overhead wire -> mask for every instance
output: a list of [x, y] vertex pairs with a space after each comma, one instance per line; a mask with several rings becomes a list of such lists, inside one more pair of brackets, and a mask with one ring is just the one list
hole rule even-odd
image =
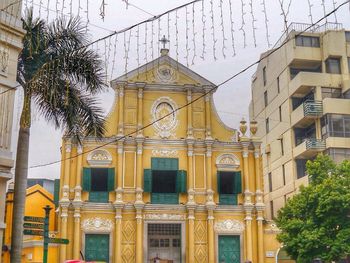
[[60, 163], [66, 160], [70, 160], [76, 158], [81, 155], [83, 155], [111, 144], [127, 138], [137, 133], [150, 127], [156, 123], [170, 116], [184, 108], [185, 108], [197, 101], [203, 98], [214, 91], [219, 87], [227, 83], [238, 76], [242, 74], [254, 66], [258, 64], [263, 60], [275, 53], [292, 40], [299, 36], [311, 28], [319, 23], [323, 20], [326, 19], [335, 12], [336, 12], [343, 6], [350, 2], [350, 0], [347, 0], [322, 17], [314, 23], [307, 27], [303, 30], [290, 37], [279, 46], [262, 56], [256, 61], [250, 64], [246, 67], [234, 74], [230, 77], [220, 83], [207, 91], [201, 95], [185, 104], [177, 108], [165, 115], [151, 122], [144, 126], [110, 141], [102, 144], [98, 146], [74, 155], [69, 157], [43, 164], [35, 165], [29, 167], [28, 169], [44, 167]]

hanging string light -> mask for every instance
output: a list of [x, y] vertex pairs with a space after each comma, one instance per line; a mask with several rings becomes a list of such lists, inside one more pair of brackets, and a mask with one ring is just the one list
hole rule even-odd
[[214, 17], [213, 4], [213, 0], [210, 0], [210, 9], [211, 25], [213, 45], [213, 57], [215, 61], [217, 60], [216, 53], [216, 44], [217, 40], [215, 36], [215, 24]]
[[288, 28], [288, 16], [289, 14], [292, 1], [293, 0], [289, 0], [288, 4], [287, 2], [287, 7], [285, 10], [284, 4], [284, 0], [279, 0], [279, 2], [281, 10], [281, 15], [283, 16], [284, 22], [284, 27], [286, 32]]
[[239, 30], [242, 32], [243, 36], [243, 43], [244, 41], [243, 46], [245, 48], [247, 46], [246, 41], [245, 23], [245, 14], [246, 14], [244, 9], [245, 5], [244, 1], [242, 0], [241, 1], [241, 26]]
[[196, 37], [197, 33], [195, 29], [195, 4], [193, 4], [192, 7], [192, 32], [193, 36], [192, 41], [193, 39], [193, 50], [192, 65], [196, 64], [195, 63], [196, 53]]
[[[337, 5], [337, 2], [334, 0], [332, 1], [333, 5], [333, 9], [335, 9]], [[338, 23], [337, 15], [335, 11], [333, 14], [334, 14], [335, 22], [336, 23]]]
[[204, 60], [206, 52], [206, 43], [205, 38], [206, 24], [205, 7], [205, 5], [204, 0], [202, 0], [201, 14], [202, 28], [202, 50], [201, 59]]
[[178, 30], [178, 12], [176, 9], [175, 14], [175, 27], [176, 35], [175, 33], [176, 37], [175, 43], [176, 51], [176, 61], [178, 61], [179, 53], [178, 35], [179, 31]]
[[233, 13], [232, 6], [232, 2], [233, 1], [229, 0], [229, 4], [230, 18], [230, 23], [231, 29], [230, 27], [231, 37], [231, 42], [233, 54], [233, 56], [236, 56], [235, 44], [234, 33], [235, 32], [234, 27]]
[[227, 39], [226, 40], [225, 31], [224, 23], [223, 8], [223, 0], [220, 0], [219, 5], [220, 10], [220, 14], [221, 22], [220, 22], [222, 33], [222, 53], [224, 60], [226, 57], [225, 51], [226, 47], [225, 43]]
[[189, 46], [189, 27], [188, 14], [188, 10], [186, 5], [185, 10], [185, 15], [186, 27], [185, 31], [186, 33], [185, 39], [186, 37], [186, 57], [185, 55], [186, 63], [187, 67], [189, 67], [189, 49], [190, 51]]
[[113, 78], [113, 76], [115, 65], [117, 54], [117, 48], [118, 38], [118, 34], [116, 34], [115, 37], [114, 45], [113, 47], [114, 51], [112, 63], [111, 78]]
[[266, 5], [266, 4], [265, 0], [262, 0], [261, 4], [262, 6], [262, 12], [264, 13], [265, 25], [265, 30], [266, 40], [269, 48], [270, 47], [271, 47], [269, 31], [268, 21], [269, 22], [267, 14]]
[[256, 32], [256, 27], [255, 22], [256, 24], [256, 19], [254, 13], [253, 4], [253, 0], [250, 0], [249, 4], [250, 8], [251, 20], [252, 26], [253, 38], [254, 42], [254, 46], [257, 47]]
[[[321, 0], [321, 5], [323, 9], [323, 14], [326, 15], [326, 11], [325, 0]], [[329, 22], [327, 20], [327, 16], [326, 18], [326, 22]]]
[[306, 1], [308, 2], [308, 5], [309, 15], [308, 15], [310, 19], [311, 24], [313, 24], [313, 20], [312, 9], [313, 5], [312, 5], [310, 0]]

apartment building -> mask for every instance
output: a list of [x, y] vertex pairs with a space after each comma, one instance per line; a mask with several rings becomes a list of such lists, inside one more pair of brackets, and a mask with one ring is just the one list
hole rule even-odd
[[18, 55], [22, 47], [22, 39], [25, 32], [22, 30], [21, 15], [21, 11], [22, 1], [10, 0], [1, 0], [0, 3], [0, 247], [2, 247], [4, 229], [6, 225], [4, 221], [6, 190], [7, 181], [12, 177], [11, 170], [14, 164], [14, 157], [11, 151], [11, 140], [13, 117], [14, 98], [15, 94], [17, 67], [17, 61]]
[[297, 190], [301, 184], [308, 184], [308, 178], [305, 167], [307, 160], [312, 160], [319, 153], [329, 154], [337, 162], [350, 158], [350, 31], [344, 30], [341, 24], [327, 23], [322, 26], [308, 28], [310, 25], [292, 23], [275, 47], [260, 56], [264, 59], [258, 65], [257, 70], [252, 79], [252, 100], [250, 104], [250, 117], [258, 122], [258, 136], [262, 138], [262, 148], [265, 202], [267, 209], [267, 217], [272, 218], [277, 215], [277, 211], [284, 205], [286, 200]]

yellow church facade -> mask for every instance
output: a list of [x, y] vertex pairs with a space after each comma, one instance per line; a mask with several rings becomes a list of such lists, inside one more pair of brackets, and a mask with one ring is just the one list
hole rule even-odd
[[174, 60], [168, 54], [168, 50], [163, 49], [159, 58], [114, 80], [111, 84], [115, 92], [115, 100], [107, 119], [107, 131], [104, 139], [86, 138], [82, 145], [74, 145], [68, 137], [63, 139], [58, 220], [59, 236], [70, 240], [69, 245], [61, 245], [59, 249], [59, 261], [83, 258], [87, 261], [144, 263], [149, 262], [218, 262], [235, 263], [248, 261], [255, 262], [274, 262], [273, 252], [278, 246], [274, 238], [275, 230], [264, 221], [264, 210], [260, 147], [260, 141], [255, 138], [256, 124], [250, 123], [251, 136], [247, 135], [247, 123], [241, 121], [240, 132], [227, 126], [219, 119], [213, 100], [215, 85]]

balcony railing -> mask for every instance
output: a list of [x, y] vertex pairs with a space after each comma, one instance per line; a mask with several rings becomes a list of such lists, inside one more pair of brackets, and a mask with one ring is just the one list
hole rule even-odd
[[321, 101], [308, 100], [303, 103], [304, 116], [307, 117], [319, 117], [323, 115], [323, 106], [322, 101]]
[[309, 150], [325, 150], [326, 148], [326, 144], [325, 140], [322, 139], [308, 138], [305, 140], [306, 144], [306, 149]]

